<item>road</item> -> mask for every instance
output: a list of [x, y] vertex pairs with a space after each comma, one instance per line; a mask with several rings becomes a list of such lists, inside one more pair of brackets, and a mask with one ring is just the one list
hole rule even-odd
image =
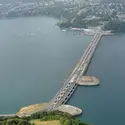
[[87, 48], [84, 52], [81, 58], [78, 62], [75, 68], [69, 77], [65, 82], [61, 89], [60, 89], [54, 97], [49, 103], [49, 106], [47, 108], [50, 110], [52, 110], [57, 107], [61, 105], [66, 103], [72, 95], [76, 89], [78, 85], [77, 84], [78, 81], [80, 77], [84, 75], [86, 71], [93, 56], [96, 49], [103, 34], [101, 33], [96, 33], [93, 38], [90, 42]]
[[52, 99], [48, 104], [48, 105], [44, 107], [40, 110], [32, 112], [28, 114], [24, 114], [19, 117], [24, 116], [28, 116], [34, 113], [45, 110], [53, 110], [59, 106], [66, 103], [70, 98], [77, 88], [78, 84], [77, 83], [80, 77], [84, 75], [85, 75], [85, 73], [93, 56], [100, 41], [102, 36], [106, 34], [99, 32], [97, 32], [94, 36], [92, 40], [89, 43], [89, 44], [87, 48], [84, 52], [82, 56], [78, 62], [76, 66], [69, 77], [68, 78], [65, 82], [63, 86], [62, 87]]

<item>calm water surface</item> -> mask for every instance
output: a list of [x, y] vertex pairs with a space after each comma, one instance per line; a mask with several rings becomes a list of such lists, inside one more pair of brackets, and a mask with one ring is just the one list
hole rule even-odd
[[[21, 18], [9, 20], [1, 20], [0, 23], [0, 89], [0, 113], [14, 113], [19, 110], [19, 108], [26, 105], [31, 104], [42, 102], [48, 102], [55, 94], [62, 85], [62, 81], [68, 77], [78, 60], [81, 56], [84, 50], [87, 46], [89, 41], [92, 37], [85, 36], [81, 35], [73, 35], [73, 32], [62, 32], [59, 28], [55, 26], [57, 20], [50, 18], [44, 17], [42, 18]], [[125, 50], [125, 35], [120, 35], [116, 36], [103, 37], [103, 38], [97, 50], [87, 73], [87, 75], [93, 75], [97, 77], [101, 80], [101, 85], [97, 87], [79, 87], [72, 97], [68, 103], [78, 107], [83, 108], [84, 114], [79, 118], [90, 123], [94, 125], [118, 125], [119, 123], [124, 125], [125, 121], [124, 117], [125, 111], [125, 102], [124, 98], [125, 92], [125, 54], [124, 56]]]
[[101, 80], [101, 82], [100, 86], [96, 87], [79, 87], [74, 95], [69, 102], [69, 104], [72, 104], [79, 107], [83, 109], [84, 113], [84, 115], [80, 116], [81, 119], [88, 122], [93, 124], [94, 125], [112, 125], [125, 124], [125, 101], [124, 97], [125, 93], [125, 35], [119, 35], [117, 36], [111, 36], [103, 38], [97, 50], [90, 66], [87, 74], [89, 75], [93, 75], [97, 77]]
[[73, 35], [73, 32], [62, 32], [59, 28], [55, 26], [57, 20], [55, 19], [44, 17], [38, 18], [21, 18], [6, 20], [1, 20], [0, 23], [0, 113], [14, 113], [20, 109], [20, 107], [25, 106], [31, 104], [42, 102], [47, 102], [55, 95], [58, 90], [62, 85], [62, 81], [68, 77], [75, 66], [78, 60], [81, 56], [84, 50], [87, 46], [89, 41], [92, 37], [85, 36], [81, 35]]

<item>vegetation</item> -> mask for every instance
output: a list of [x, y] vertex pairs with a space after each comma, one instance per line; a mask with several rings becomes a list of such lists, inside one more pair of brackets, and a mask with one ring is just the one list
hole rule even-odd
[[66, 21], [62, 22], [58, 22], [57, 25], [61, 28], [70, 28], [71, 26], [71, 22], [69, 21]]
[[73, 22], [70, 20], [58, 23], [56, 24], [62, 28], [71, 28], [69, 27], [76, 28], [88, 28], [89, 26], [96, 27], [94, 26], [99, 26], [100, 22], [99, 24], [100, 21], [95, 19], [91, 20], [86, 21], [88, 20], [82, 20], [81, 17], [77, 17]]
[[41, 121], [38, 119], [36, 120], [32, 120], [31, 123], [37, 125], [61, 125], [59, 120], [47, 121]]
[[[75, 19], [72, 23], [70, 20], [56, 24], [62, 28], [71, 28], [69, 27], [75, 28], [73, 27], [78, 28], [88, 28], [90, 26], [95, 27], [100, 25], [100, 22], [102, 19], [100, 20], [93, 20], [85, 21], [87, 20], [82, 20], [79, 18]], [[103, 22], [105, 20], [106, 21], [107, 19], [108, 23], [104, 24], [104, 26], [103, 30], [110, 30], [115, 33], [125, 33], [125, 21], [116, 20], [112, 20], [108, 21], [108, 19], [104, 18], [103, 19], [104, 19]]]
[[60, 27], [63, 28], [71, 28], [69, 27], [78, 28], [87, 28], [87, 23], [85, 21], [79, 20], [78, 20], [72, 23], [71, 22], [70, 20], [56, 24]]
[[76, 119], [69, 114], [68, 113], [64, 113], [59, 111], [54, 111], [50, 112], [42, 112], [36, 113], [32, 115], [31, 114], [31, 119], [40, 119], [42, 121], [48, 121], [59, 120], [61, 125], [90, 125], [87, 123], [85, 123], [81, 121]]
[[[87, 123], [85, 123], [81, 121], [76, 119], [70, 115], [70, 114], [59, 111], [42, 111], [44, 112], [40, 112], [30, 115], [32, 116], [26, 117], [22, 117], [20, 118], [16, 116], [15, 117], [1, 118], [0, 119], [0, 125], [35, 125], [33, 124], [38, 125], [45, 125], [42, 123], [50, 123], [50, 121], [59, 121], [57, 122], [56, 123], [58, 124], [50, 124], [53, 125], [58, 125], [59, 122], [60, 122], [61, 125], [90, 125]], [[36, 124], [36, 123], [40, 123], [41, 124]]]
[[117, 32], [124, 33], [125, 31], [125, 22], [123, 21], [116, 20], [112, 20], [110, 21], [104, 26], [104, 30], [112, 30], [112, 32]]
[[0, 121], [0, 125], [32, 125], [29, 121], [22, 119], [14, 117], [12, 118], [11, 116], [10, 118], [4, 119]]

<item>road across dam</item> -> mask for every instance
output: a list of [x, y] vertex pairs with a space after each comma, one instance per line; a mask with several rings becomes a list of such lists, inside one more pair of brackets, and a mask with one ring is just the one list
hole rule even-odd
[[[92, 58], [101, 39], [103, 35], [107, 35], [109, 34], [99, 31], [97, 32], [96, 32], [93, 38], [89, 43], [88, 47], [85, 50], [82, 56], [78, 62], [76, 66], [69, 77], [67, 79], [64, 83], [60, 90], [57, 93], [47, 105], [40, 109], [30, 113], [26, 113], [19, 115], [20, 117], [24, 116], [28, 116], [34, 113], [39, 112], [44, 110], [48, 110], [50, 111], [55, 109], [59, 106], [65, 104], [70, 98], [77, 88], [78, 84], [77, 84], [79, 79], [84, 75], [85, 75], [86, 72]], [[7, 115], [2, 115], [5, 116]], [[1, 114], [0, 116], [2, 116]]]
[[93, 38], [90, 42], [87, 48], [84, 52], [81, 58], [78, 62], [75, 68], [67, 80], [64, 84], [62, 88], [58, 91], [54, 98], [51, 100], [49, 104], [50, 104], [50, 110], [51, 110], [63, 104], [65, 104], [72, 95], [76, 89], [78, 85], [77, 83], [80, 77], [84, 75], [88, 67], [91, 60], [98, 45], [100, 41], [103, 34], [99, 32], [100, 33], [96, 33]]
[[[69, 77], [68, 78], [64, 83], [60, 90], [57, 93], [48, 104], [48, 105], [44, 107], [40, 110], [33, 112], [30, 114], [37, 112], [45, 110], [49, 110], [50, 111], [56, 109], [57, 107], [66, 103], [75, 91], [78, 85], [77, 83], [81, 76], [85, 75], [86, 71], [93, 56], [100, 41], [103, 35], [109, 35], [106, 33], [100, 32], [96, 32], [93, 38], [89, 43], [89, 44], [87, 48], [84, 52], [82, 56], [78, 62], [76, 66]], [[31, 115], [29, 114], [24, 114], [27, 115]]]

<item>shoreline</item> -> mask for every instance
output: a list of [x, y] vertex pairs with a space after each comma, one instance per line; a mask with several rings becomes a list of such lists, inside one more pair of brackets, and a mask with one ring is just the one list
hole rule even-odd
[[111, 35], [116, 34], [111, 32], [113, 31], [108, 30], [110, 31], [103, 31], [98, 29], [94, 29], [86, 28], [88, 29], [84, 28], [65, 28], [60, 30], [63, 32], [70, 31], [78, 31], [82, 33], [84, 35], [90, 36], [94, 36], [95, 33], [96, 35], [96, 33], [101, 31], [103, 34], [103, 36], [107, 35]]

